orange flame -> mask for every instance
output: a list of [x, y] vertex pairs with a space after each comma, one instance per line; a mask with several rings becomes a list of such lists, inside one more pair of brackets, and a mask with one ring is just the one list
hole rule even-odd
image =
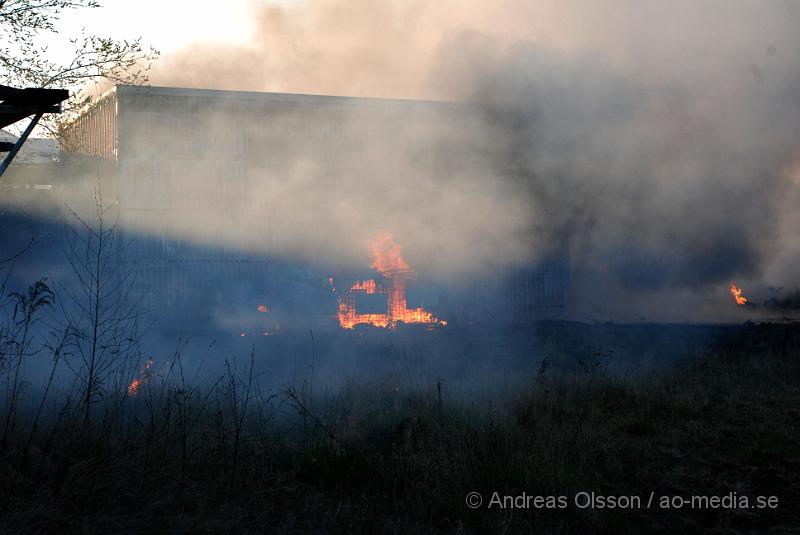
[[375, 281], [371, 279], [364, 281], [356, 281], [351, 288], [351, 291], [361, 291], [367, 294], [377, 294], [377, 285]]
[[374, 260], [370, 267], [384, 274], [389, 271], [406, 270], [410, 270], [408, 263], [403, 259], [401, 246], [396, 243], [391, 233], [383, 233], [376, 237], [373, 241], [371, 245]]
[[[394, 328], [398, 322], [426, 324], [430, 327], [434, 325], [446, 325], [446, 321], [441, 320], [422, 308], [408, 309], [405, 293], [406, 283], [414, 274], [409, 265], [402, 257], [401, 248], [390, 233], [380, 234], [373, 242], [371, 248], [375, 259], [370, 266], [380, 272], [386, 278], [382, 285], [373, 280], [357, 281], [353, 284], [345, 297], [338, 300], [338, 320], [342, 328], [350, 329], [359, 324], [369, 324], [377, 327]], [[358, 314], [355, 308], [355, 297], [356, 293], [375, 294], [387, 294], [387, 313], [378, 313]]]
[[741, 306], [746, 304], [749, 300], [742, 295], [742, 289], [736, 287], [735, 283], [731, 281], [730, 287], [730, 291], [733, 296], [735, 300], [737, 305]]
[[127, 389], [128, 395], [132, 397], [137, 394], [141, 386], [150, 380], [150, 374], [149, 370], [153, 364], [153, 359], [151, 355], [147, 360], [142, 371], [140, 373], [140, 377], [133, 379], [129, 385]]

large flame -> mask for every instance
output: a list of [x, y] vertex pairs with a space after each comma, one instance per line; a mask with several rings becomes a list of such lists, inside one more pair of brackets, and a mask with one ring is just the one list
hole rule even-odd
[[734, 298], [737, 305], [741, 306], [746, 304], [749, 300], [742, 295], [742, 289], [736, 287], [735, 283], [731, 281], [730, 287], [730, 291]]
[[[407, 281], [415, 274], [402, 256], [401, 246], [396, 243], [391, 233], [385, 233], [376, 237], [371, 244], [374, 260], [370, 267], [374, 268], [385, 277], [381, 284], [373, 280], [357, 281], [351, 286], [346, 296], [338, 298], [338, 319], [341, 327], [350, 329], [359, 324], [368, 324], [379, 327], [394, 328], [399, 322], [435, 325], [446, 325], [446, 321], [441, 320], [422, 308], [408, 309], [405, 293]], [[387, 313], [375, 313], [359, 314], [355, 307], [355, 297], [357, 293], [372, 294], [387, 294]]]
[[392, 233], [383, 233], [378, 236], [372, 241], [371, 248], [374, 258], [374, 260], [370, 267], [382, 273], [401, 270], [401, 271], [410, 270], [408, 263], [403, 259], [401, 246], [395, 242]]

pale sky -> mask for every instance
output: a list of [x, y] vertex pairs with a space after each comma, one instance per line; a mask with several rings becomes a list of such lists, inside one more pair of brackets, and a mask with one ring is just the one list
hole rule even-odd
[[59, 39], [78, 35], [82, 27], [86, 27], [88, 33], [112, 37], [119, 40], [143, 37], [143, 42], [165, 52], [181, 48], [198, 41], [247, 42], [253, 29], [249, 21], [249, 6], [252, 0], [227, 0], [223, 2], [203, 0], [101, 0], [101, 8], [65, 11], [59, 24], [60, 37], [54, 37], [50, 52], [56, 52]]

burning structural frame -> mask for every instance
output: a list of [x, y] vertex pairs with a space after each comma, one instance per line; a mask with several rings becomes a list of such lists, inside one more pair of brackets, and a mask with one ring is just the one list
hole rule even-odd
[[[104, 197], [119, 199], [121, 219], [134, 229], [143, 221], [166, 221], [187, 192], [177, 191], [173, 177], [183, 172], [227, 198], [247, 198], [244, 177], [255, 169], [279, 176], [286, 168], [286, 163], [299, 155], [314, 160], [334, 177], [352, 166], [346, 143], [357, 143], [378, 129], [392, 128], [388, 121], [415, 122], [432, 110], [452, 116], [468, 113], [464, 104], [383, 99], [117, 85], [65, 128], [62, 141], [63, 160], [87, 166], [99, 175], [110, 192]], [[219, 293], [219, 280], [251, 281], [254, 292], [269, 293], [279, 279], [282, 285], [301, 285], [298, 295], [309, 293], [304, 288], [319, 286], [323, 294], [325, 277], [289, 267], [270, 255], [247, 254], [245, 245], [234, 243], [218, 248], [198, 247], [167, 234], [144, 235], [125, 229], [120, 236], [118, 262], [136, 272], [136, 291], [146, 295], [143, 304], [151, 308], [192, 305], [199, 288]], [[500, 279], [488, 280], [468, 295], [448, 300], [450, 315], [464, 322], [479, 321], [489, 315], [511, 321], [567, 316], [570, 285], [568, 244], [564, 243], [534, 266], [520, 269]], [[386, 292], [390, 301], [387, 317], [366, 322], [393, 324], [405, 315], [436, 322], [441, 321], [421, 309], [407, 308], [403, 290], [411, 274], [404, 269], [381, 271], [385, 280], [373, 289], [374, 293]], [[330, 313], [322, 321], [326, 326], [354, 310], [350, 295], [335, 303], [325, 301]], [[341, 120], [344, 109], [358, 109], [364, 120], [354, 124]], [[264, 241], [271, 241], [269, 225], [265, 225]], [[213, 128], [208, 128], [208, 116], [217, 116]]]

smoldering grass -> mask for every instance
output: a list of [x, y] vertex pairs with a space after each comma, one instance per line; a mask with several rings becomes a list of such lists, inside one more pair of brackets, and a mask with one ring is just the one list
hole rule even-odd
[[[17, 390], [18, 399], [31, 398], [26, 411], [6, 403], [4, 416], [15, 420], [0, 467], [0, 529], [5, 532], [241, 531], [434, 533], [513, 533], [534, 529], [546, 533], [666, 533], [740, 529], [788, 531], [798, 517], [792, 501], [799, 498], [795, 449], [800, 421], [796, 408], [800, 399], [800, 361], [796, 360], [800, 334], [796, 326], [743, 326], [731, 340], [676, 368], [647, 376], [627, 377], [607, 372], [610, 351], [595, 351], [570, 367], [549, 354], [529, 374], [488, 398], [471, 399], [440, 376], [417, 382], [401, 371], [375, 379], [352, 379], [336, 390], [326, 386], [311, 364], [299, 379], [276, 391], [264, 388], [254, 368], [255, 350], [243, 361], [230, 356], [210, 380], [201, 381], [186, 368], [188, 346], [179, 342], [169, 361], [159, 363], [133, 396], [126, 388], [139, 373], [148, 352], [132, 347], [128, 358], [115, 359], [96, 383], [86, 419], [86, 381], [77, 376], [53, 391]], [[747, 494], [780, 495], [782, 508], [772, 511], [698, 511], [662, 512], [632, 511], [468, 509], [463, 502], [467, 492], [568, 496], [586, 490], [609, 494], [723, 494], [731, 489]], [[36, 358], [60, 359], [63, 344], [43, 345]]]

